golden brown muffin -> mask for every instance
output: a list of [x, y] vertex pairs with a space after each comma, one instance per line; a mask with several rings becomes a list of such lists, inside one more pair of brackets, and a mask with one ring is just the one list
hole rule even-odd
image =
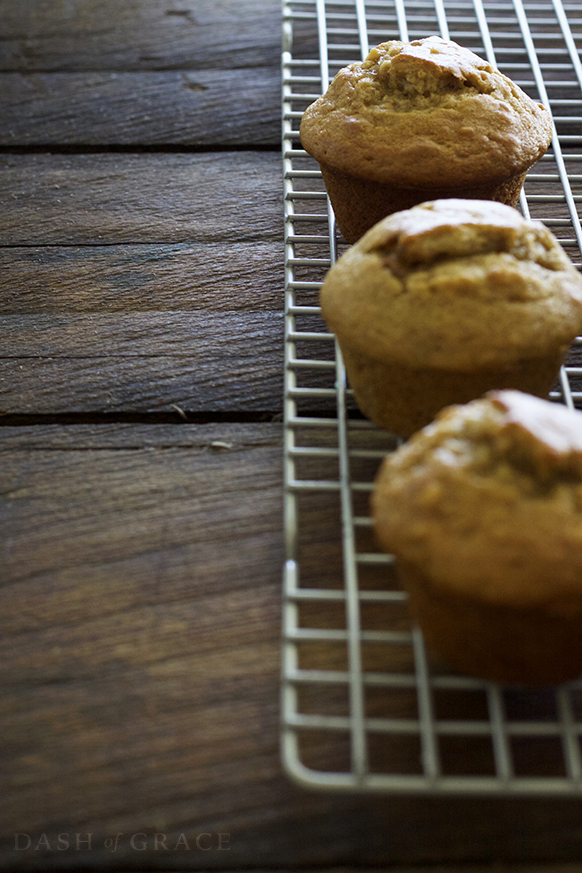
[[464, 673], [491, 680], [541, 685], [575, 679], [582, 671], [582, 414], [517, 391], [493, 392], [464, 406], [452, 406], [384, 461], [377, 476], [372, 504], [376, 535], [383, 549], [396, 554], [401, 582], [408, 591], [411, 612], [420, 625], [428, 645], [452, 667]]
[[516, 206], [527, 170], [544, 154], [550, 144], [552, 126], [549, 112], [483, 59], [455, 43], [433, 36], [408, 43], [393, 40], [374, 47], [365, 60], [342, 68], [325, 93], [305, 111], [300, 128], [302, 146], [318, 160], [341, 232], [349, 243], [354, 242], [384, 216], [428, 200], [445, 198], [490, 199]]
[[338, 337], [351, 387], [362, 412], [379, 426], [406, 437], [430, 422], [443, 406], [467, 402], [494, 388], [513, 388], [546, 397], [572, 341], [582, 327], [582, 278], [550, 231], [540, 223], [525, 220], [516, 209], [496, 202], [451, 200], [429, 202], [386, 217], [344, 253], [327, 274], [320, 293], [322, 315]]

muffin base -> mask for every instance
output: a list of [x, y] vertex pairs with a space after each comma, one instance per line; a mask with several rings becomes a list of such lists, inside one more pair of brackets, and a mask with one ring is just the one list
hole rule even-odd
[[437, 591], [429, 578], [408, 563], [399, 561], [397, 565], [399, 578], [409, 597], [410, 612], [422, 630], [427, 646], [450, 667], [459, 672], [485, 680], [536, 686], [555, 684], [576, 679], [582, 672], [582, 611], [574, 617], [563, 617], [542, 609], [515, 608], [494, 604], [476, 602], [469, 598]]
[[421, 188], [404, 188], [365, 179], [347, 174], [328, 165], [320, 163], [321, 171], [340, 231], [347, 242], [353, 244], [369, 229], [384, 217], [395, 212], [410, 208], [423, 202], [444, 198], [495, 200], [511, 206], [517, 206], [527, 170], [501, 182], [478, 184], [463, 187]]
[[339, 341], [349, 382], [360, 410], [379, 427], [406, 438], [433, 421], [437, 413], [448, 405], [466, 403], [484, 395], [488, 390], [510, 388], [523, 391], [546, 399], [557, 377], [564, 357], [563, 353], [519, 360], [503, 367], [484, 367], [465, 372], [425, 367], [415, 368], [396, 362], [381, 362], [364, 354]]

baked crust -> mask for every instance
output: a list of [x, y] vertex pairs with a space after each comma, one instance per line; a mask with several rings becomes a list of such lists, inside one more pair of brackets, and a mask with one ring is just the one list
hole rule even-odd
[[373, 48], [364, 61], [344, 67], [332, 81], [327, 92], [307, 108], [301, 123], [300, 134], [303, 147], [320, 162], [349, 174], [383, 183], [415, 188], [463, 187], [468, 184], [486, 184], [522, 173], [538, 160], [550, 145], [552, 128], [550, 113], [540, 104], [535, 102], [512, 81], [475, 54], [453, 42], [433, 36], [412, 42], [390, 41]]
[[517, 610], [543, 610], [549, 615], [570, 620], [582, 617], [582, 413], [515, 391], [493, 392], [468, 404], [444, 409], [434, 422], [385, 459], [376, 479], [372, 505], [376, 536], [381, 545], [430, 582], [433, 595]]
[[539, 222], [526, 221], [516, 209], [496, 202], [447, 199], [423, 204], [384, 218], [343, 254], [327, 275], [320, 292], [322, 315], [341, 342], [374, 359], [398, 362], [411, 366], [469, 371], [479, 368], [509, 364], [521, 358], [549, 354], [559, 361], [582, 326], [582, 278], [550, 231]]

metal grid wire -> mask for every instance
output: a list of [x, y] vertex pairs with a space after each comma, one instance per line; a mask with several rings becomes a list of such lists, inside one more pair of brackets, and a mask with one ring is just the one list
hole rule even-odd
[[[575, 264], [581, 268], [582, 236], [579, 213], [582, 196], [582, 5], [553, 0], [285, 0], [283, 7], [283, 144], [285, 212], [285, 505], [286, 561], [284, 572], [282, 697], [282, 756], [288, 773], [302, 785], [328, 790], [395, 792], [582, 795], [582, 680], [552, 689], [527, 690], [486, 683], [449, 672], [428, 653], [406, 610], [406, 596], [394, 581], [392, 556], [380, 553], [373, 540], [369, 506], [373, 477], [382, 458], [398, 441], [361, 417], [346, 382], [341, 354], [319, 313], [318, 291], [326, 271], [344, 249], [316, 162], [301, 149], [297, 128], [304, 109], [324, 91], [339, 68], [366, 55], [368, 48], [388, 39], [412, 40], [439, 33], [486, 57], [553, 113], [555, 133], [549, 153], [530, 171], [520, 201], [524, 215], [541, 220], [555, 233]], [[571, 406], [582, 404], [582, 341], [577, 338], [552, 397]]]

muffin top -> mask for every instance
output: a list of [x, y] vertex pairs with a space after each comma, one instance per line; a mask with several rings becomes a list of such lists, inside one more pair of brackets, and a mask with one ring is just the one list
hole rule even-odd
[[372, 503], [376, 535], [383, 548], [430, 576], [436, 588], [482, 601], [518, 607], [544, 607], [559, 614], [570, 615], [582, 612], [582, 413], [517, 391], [497, 391], [462, 406], [451, 406], [384, 461], [377, 475]]
[[453, 42], [432, 36], [411, 42], [388, 41], [372, 49], [364, 61], [352, 64], [339, 71], [326, 93], [307, 108], [301, 123], [300, 134], [303, 147], [319, 161], [351, 174], [383, 183], [395, 182], [404, 187], [439, 187], [500, 181], [525, 170], [539, 159], [549, 146], [552, 126], [549, 112], [523, 92], [516, 84], [474, 53]]
[[566, 351], [582, 325], [582, 278], [552, 233], [542, 223], [525, 220], [516, 209], [492, 201], [445, 199], [426, 203], [384, 218], [343, 254], [327, 274], [320, 293], [322, 313], [330, 328], [351, 347], [378, 360], [387, 359], [409, 365], [471, 370], [478, 366], [498, 365], [555, 351]]

